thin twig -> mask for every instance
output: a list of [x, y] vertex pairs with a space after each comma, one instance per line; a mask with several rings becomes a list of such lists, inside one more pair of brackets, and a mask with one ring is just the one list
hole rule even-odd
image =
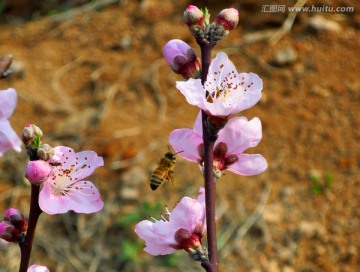
[[[259, 203], [254, 211], [248, 218], [245, 222], [246, 223], [239, 223], [235, 228], [233, 225], [228, 228], [232, 230], [232, 231], [227, 233], [227, 236], [225, 236], [222, 246], [226, 244], [226, 242], [230, 240], [240, 242], [249, 230], [259, 219], [262, 215], [264, 211], [271, 189], [271, 185], [269, 185], [265, 184], [265, 187], [260, 197]], [[233, 246], [231, 247], [227, 247], [225, 251], [224, 248], [221, 252], [221, 256], [225, 259], [228, 254], [232, 251]]]
[[165, 118], [165, 114], [167, 107], [167, 100], [164, 94], [162, 93], [160, 84], [159, 83], [159, 69], [161, 65], [165, 63], [162, 58], [161, 58], [157, 60], [151, 65], [150, 72], [150, 77], [151, 79], [150, 84], [158, 106], [157, 116], [158, 124], [163, 122]]
[[284, 35], [290, 31], [297, 15], [300, 9], [300, 7], [304, 6], [307, 1], [308, 0], [298, 0], [294, 6], [295, 10], [295, 11], [289, 13], [287, 18], [282, 25], [278, 30], [278, 31], [274, 33], [274, 34], [270, 39], [270, 43], [272, 46], [276, 44]]

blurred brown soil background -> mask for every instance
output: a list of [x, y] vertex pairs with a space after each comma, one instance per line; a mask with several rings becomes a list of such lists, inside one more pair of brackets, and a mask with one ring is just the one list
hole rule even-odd
[[[27, 1], [0, 1], [2, 8], [0, 30], [0, 55], [12, 54], [15, 60], [14, 73], [9, 79], [0, 81], [0, 89], [15, 87], [18, 94], [18, 105], [10, 121], [18, 134], [27, 123], [36, 123], [45, 133], [44, 141], [53, 145], [69, 145], [77, 151], [89, 149], [104, 157], [105, 165], [90, 178], [100, 189], [105, 205], [103, 212], [92, 215], [69, 214], [54, 216], [41, 214], [31, 262], [47, 265], [53, 271], [202, 271], [199, 264], [191, 261], [183, 251], [169, 257], [153, 257], [142, 251], [143, 244], [133, 233], [134, 223], [118, 224], [125, 215], [141, 215], [141, 219], [159, 218], [161, 211], [154, 214], [141, 207], [146, 202], [153, 206], [156, 202], [173, 207], [185, 194], [196, 198], [202, 179], [198, 166], [179, 158], [175, 171], [175, 185], [167, 184], [153, 193], [148, 186], [149, 174], [167, 149], [169, 133], [174, 129], [193, 126], [198, 109], [189, 105], [175, 87], [175, 80], [182, 80], [168, 68], [162, 56], [162, 47], [170, 39], [179, 38], [191, 44], [199, 54], [198, 48], [182, 19], [182, 14], [189, 3], [208, 8], [213, 19], [222, 8], [234, 7], [240, 10], [240, 24], [226, 39], [219, 42], [212, 53], [225, 50], [240, 72], [256, 72], [264, 81], [263, 97], [257, 105], [242, 114], [249, 118], [259, 116], [263, 125], [263, 141], [249, 152], [263, 154], [270, 164], [268, 170], [259, 176], [241, 177], [227, 172], [218, 183], [217, 215], [218, 219], [220, 271], [267, 271], [271, 272], [360, 271], [360, 221], [359, 216], [360, 106], [360, 50], [360, 4], [356, 1], [307, 1], [304, 6], [354, 7], [354, 11], [346, 13], [298, 12], [294, 21], [288, 12], [261, 12], [262, 4], [293, 5], [297, 1], [187, 1], [124, 0], [116, 1], [59, 1], [33, 1], [33, 7]], [[17, 207], [28, 214], [29, 186], [23, 176], [27, 156], [23, 153], [8, 152], [0, 161], [0, 210], [2, 214], [8, 207]], [[19, 251], [15, 243], [0, 251], [0, 271], [17, 271]], [[292, 28], [288, 33], [280, 32], [285, 22]], [[108, 2], [99, 8], [90, 5]]]

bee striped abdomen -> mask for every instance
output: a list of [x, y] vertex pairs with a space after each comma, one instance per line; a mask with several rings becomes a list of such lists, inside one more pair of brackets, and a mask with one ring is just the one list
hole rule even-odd
[[163, 171], [160, 170], [162, 169], [157, 168], [153, 173], [151, 176], [150, 181], [150, 186], [152, 190], [156, 190], [165, 180], [165, 175], [164, 177]]

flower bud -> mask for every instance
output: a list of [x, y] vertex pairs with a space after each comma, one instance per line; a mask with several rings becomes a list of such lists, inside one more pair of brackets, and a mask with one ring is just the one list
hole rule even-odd
[[40, 145], [43, 134], [40, 128], [33, 124], [29, 124], [23, 129], [22, 134], [22, 140], [24, 144], [26, 147], [30, 147], [32, 149], [37, 149], [39, 146]]
[[215, 147], [213, 152], [214, 158], [215, 159], [221, 159], [225, 158], [225, 156], [228, 150], [228, 148], [226, 144], [227, 143], [222, 142], [218, 142], [220, 143], [217, 143]]
[[8, 242], [19, 242], [21, 237], [21, 231], [18, 229], [8, 221], [4, 221], [0, 222], [0, 238], [3, 239]]
[[22, 232], [26, 232], [27, 228], [27, 221], [24, 215], [17, 209], [13, 208], [10, 208], [5, 212], [4, 217], [4, 221], [8, 221], [9, 222], [15, 227]]
[[181, 228], [180, 229], [176, 231], [175, 236], [175, 241], [176, 241], [180, 244], [186, 243], [187, 241], [191, 239], [191, 234], [188, 230]]
[[200, 75], [200, 60], [197, 56], [194, 50], [186, 43], [179, 39], [175, 39], [170, 41], [164, 46], [163, 50], [163, 54], [167, 62], [170, 67], [175, 73], [180, 74], [186, 79], [193, 78], [198, 78]]
[[37, 160], [35, 161], [31, 161], [27, 163], [25, 176], [32, 184], [36, 185], [39, 185], [47, 179], [51, 173], [52, 169], [51, 165], [45, 161], [41, 160]]
[[201, 236], [198, 235], [198, 233], [191, 233], [187, 230], [183, 228], [181, 228], [177, 230], [175, 234], [175, 240], [178, 244], [177, 246], [182, 249], [183, 249], [188, 252], [189, 252], [189, 249], [195, 249], [201, 247]]
[[217, 16], [215, 22], [216, 24], [221, 26], [226, 30], [230, 30], [234, 29], [237, 25], [239, 20], [239, 14], [237, 10], [233, 8], [229, 8], [221, 11]]
[[190, 27], [196, 25], [200, 26], [203, 25], [204, 19], [204, 15], [202, 11], [200, 9], [193, 5], [189, 5], [185, 11], [183, 15], [183, 19], [186, 24]]
[[46, 161], [50, 160], [54, 155], [54, 149], [48, 144], [42, 144], [37, 150], [37, 155], [39, 158], [40, 159]]

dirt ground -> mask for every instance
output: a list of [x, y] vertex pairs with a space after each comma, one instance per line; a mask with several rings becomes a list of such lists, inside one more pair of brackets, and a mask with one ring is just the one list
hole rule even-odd
[[[78, 151], [89, 149], [104, 157], [105, 165], [90, 178], [100, 189], [105, 205], [103, 212], [93, 215], [77, 215], [72, 213], [56, 216], [44, 214], [40, 217], [31, 263], [45, 264], [53, 271], [201, 271], [199, 264], [191, 261], [183, 251], [169, 257], [153, 257], [142, 251], [143, 243], [133, 233], [135, 222], [129, 215], [143, 219], [159, 217], [165, 205], [171, 207], [185, 195], [196, 197], [202, 181], [198, 166], [179, 158], [175, 171], [175, 185], [166, 184], [158, 191], [152, 192], [149, 187], [149, 174], [167, 149], [169, 133], [174, 129], [193, 126], [198, 109], [189, 105], [175, 87], [175, 80], [182, 80], [168, 68], [161, 54], [162, 46], [170, 39], [179, 38], [191, 44], [199, 54], [198, 48], [182, 19], [182, 13], [190, 2], [205, 8], [204, 2], [177, 1], [165, 0], [160, 3], [154, 0], [132, 1], [122, 0], [95, 10], [69, 14], [73, 8], [53, 16], [41, 16], [26, 22], [17, 15], [2, 14], [4, 21], [0, 26], [0, 55], [12, 54], [16, 61], [15, 74], [8, 79], [0, 81], [0, 89], [15, 87], [19, 96], [17, 108], [10, 121], [18, 134], [27, 123], [36, 123], [45, 133], [44, 140], [54, 146], [67, 145]], [[242, 114], [249, 118], [259, 116], [263, 125], [263, 138], [260, 144], [248, 152], [263, 154], [269, 164], [267, 171], [259, 176], [241, 177], [228, 172], [219, 180], [217, 205], [220, 271], [266, 271], [271, 272], [360, 271], [360, 182], [359, 178], [360, 154], [360, 50], [360, 4], [356, 1], [308, 1], [304, 6], [321, 5], [356, 7], [352, 13], [299, 12], [292, 25], [289, 12], [261, 12], [262, 5], [278, 1], [211, 1], [205, 3], [213, 17], [223, 8], [234, 6], [240, 10], [240, 25], [224, 40], [219, 42], [212, 53], [225, 50], [240, 72], [256, 72], [264, 81], [263, 97], [257, 105]], [[23, 153], [8, 152], [0, 161], [0, 208], [17, 207], [28, 214], [29, 187], [23, 176], [27, 156]], [[19, 248], [13, 244], [0, 252], [0, 271], [17, 271]], [[286, 19], [292, 27], [289, 33], [279, 32]], [[145, 205], [154, 206], [159, 201], [162, 209], [154, 214]], [[314, 23], [314, 16], [321, 16], [319, 25]], [[286, 6], [294, 5], [294, 1], [287, 1]]]

